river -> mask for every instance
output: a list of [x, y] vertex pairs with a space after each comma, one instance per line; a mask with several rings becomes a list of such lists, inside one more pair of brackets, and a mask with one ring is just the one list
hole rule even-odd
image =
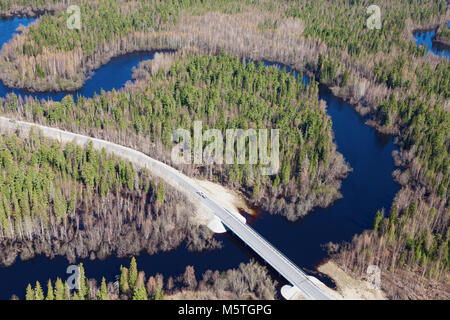
[[[444, 48], [441, 47], [435, 43], [433, 43], [433, 39], [436, 35], [436, 31], [437, 30], [433, 29], [431, 30], [421, 31], [414, 33], [414, 39], [416, 40], [416, 44], [419, 46], [425, 46], [426, 48], [426, 52], [430, 52], [430, 51], [436, 55], [444, 57], [450, 59], [450, 52]], [[450, 28], [450, 21], [447, 25], [447, 28]]]
[[[327, 111], [333, 122], [333, 128], [338, 149], [349, 163], [353, 170], [343, 182], [341, 190], [343, 197], [325, 209], [316, 209], [306, 217], [296, 222], [289, 222], [283, 217], [262, 212], [256, 217], [246, 216], [248, 222], [270, 242], [299, 266], [308, 271], [313, 270], [327, 255], [322, 246], [330, 241], [338, 243], [351, 240], [354, 235], [372, 227], [375, 214], [378, 209], [384, 208], [388, 211], [399, 187], [393, 180], [391, 174], [395, 168], [392, 157], [395, 146], [390, 136], [378, 134], [374, 129], [364, 124], [365, 120], [348, 104], [335, 97], [325, 88], [320, 88], [319, 98], [325, 101], [328, 107]], [[197, 253], [188, 252], [184, 245], [172, 251], [154, 255], [142, 254], [137, 258], [138, 268], [145, 271], [147, 275], [162, 274], [166, 277], [182, 275], [187, 264], [195, 267], [197, 279], [208, 269], [221, 271], [236, 267], [242, 262], [247, 262], [252, 258], [260, 261], [259, 257], [241, 241], [229, 233], [214, 236], [223, 242], [223, 249]], [[0, 299], [9, 299], [13, 293], [23, 298], [27, 284], [38, 280], [45, 285], [48, 279], [55, 280], [57, 276], [67, 280], [66, 268], [70, 265], [63, 256], [50, 260], [41, 255], [31, 260], [23, 261], [19, 259], [10, 267], [0, 267]], [[152, 58], [153, 53], [135, 53], [116, 58], [100, 68], [86, 82], [82, 89], [72, 94], [90, 97], [102, 90], [120, 89], [127, 81], [131, 80], [131, 69], [143, 60]], [[109, 281], [113, 281], [118, 274], [120, 265], [129, 265], [130, 258], [111, 257], [103, 261], [84, 259], [78, 261], [83, 262], [88, 277], [100, 280], [103, 275]], [[11, 20], [0, 20], [0, 45], [9, 40], [19, 24], [29, 24], [33, 19], [16, 18]], [[31, 95], [40, 98], [60, 100], [66, 93], [41, 93]], [[28, 94], [18, 89], [11, 90], [0, 84], [0, 97], [12, 92], [22, 95]], [[286, 283], [271, 269], [273, 275], [281, 283]]]

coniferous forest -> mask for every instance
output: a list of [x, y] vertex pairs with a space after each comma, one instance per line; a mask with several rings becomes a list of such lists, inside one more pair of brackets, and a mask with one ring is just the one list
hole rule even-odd
[[[29, 137], [24, 139], [14, 135], [1, 135], [1, 165], [0, 186], [1, 190], [0, 223], [1, 262], [6, 265], [13, 263], [19, 251], [22, 259], [28, 259], [37, 254], [43, 254], [49, 257], [64, 255], [72, 262], [77, 258], [87, 258], [93, 251], [100, 259], [114, 253], [120, 257], [145, 251], [151, 254], [160, 251], [166, 251], [176, 247], [184, 241], [193, 251], [216, 247], [220, 244], [211, 238], [211, 234], [206, 228], [200, 227], [191, 219], [193, 210], [183, 195], [150, 176], [148, 172], [134, 169], [130, 163], [95, 150], [89, 145], [83, 148], [73, 144], [62, 145], [54, 141], [48, 141], [37, 133], [31, 132]], [[166, 205], [175, 200], [179, 205]]]
[[54, 282], [49, 278], [45, 288], [37, 281], [33, 286], [29, 284], [26, 289], [26, 300], [134, 300], [195, 299], [253, 299], [272, 300], [276, 298], [276, 283], [268, 275], [267, 269], [252, 261], [246, 264], [242, 263], [238, 268], [223, 272], [208, 270], [203, 274], [201, 279], [197, 279], [193, 266], [187, 266], [183, 274], [165, 279], [160, 273], [146, 278], [144, 271], [139, 271], [136, 259], [133, 257], [128, 268], [121, 265], [119, 272], [120, 275], [116, 281], [107, 283], [103, 276], [99, 285], [95, 279], [90, 279], [82, 264], [78, 265], [80, 275], [77, 283], [74, 284], [75, 289], [71, 289], [67, 282], [57, 278]]
[[[28, 120], [64, 128], [70, 131], [98, 136], [122, 144], [136, 145], [140, 148], [148, 148], [148, 142], [165, 149], [156, 156], [170, 163], [170, 150], [173, 145], [172, 130], [179, 128], [193, 129], [193, 121], [207, 119], [202, 126], [223, 130], [230, 128], [277, 128], [284, 133], [280, 143], [280, 169], [278, 175], [264, 177], [256, 165], [208, 165], [197, 168], [186, 166], [187, 172], [218, 181], [247, 193], [252, 202], [274, 213], [280, 213], [292, 220], [304, 215], [315, 206], [326, 206], [339, 197], [340, 179], [346, 175], [348, 168], [341, 155], [337, 152], [333, 143], [332, 122], [326, 114], [324, 107], [317, 100], [317, 82], [306, 85], [285, 72], [272, 67], [266, 68], [263, 63], [246, 62], [224, 55], [199, 57], [188, 54], [171, 57], [172, 64], [166, 72], [162, 69], [151, 72], [151, 66], [142, 66], [135, 72], [136, 82], [121, 91], [105, 92], [91, 99], [80, 98], [76, 104], [70, 96], [59, 102], [40, 102], [35, 100], [20, 103], [14, 94], [2, 103], [4, 112], [17, 115], [17, 109], [22, 110], [20, 116]], [[155, 70], [161, 59], [150, 62]], [[156, 152], [153, 150], [141, 149], [145, 152]], [[135, 143], [135, 141], [147, 141], [147, 143]]]

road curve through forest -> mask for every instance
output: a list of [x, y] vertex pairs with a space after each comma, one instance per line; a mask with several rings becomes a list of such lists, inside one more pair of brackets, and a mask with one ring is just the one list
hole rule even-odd
[[44, 136], [65, 143], [73, 142], [83, 146], [91, 142], [94, 148], [98, 150], [105, 149], [106, 152], [111, 153], [134, 164], [138, 167], [148, 169], [150, 173], [160, 178], [169, 184], [192, 198], [196, 198], [212, 212], [235, 234], [250, 247], [303, 294], [305, 298], [321, 300], [330, 299], [315, 282], [291, 261], [273, 246], [251, 227], [240, 219], [234, 214], [221, 206], [211, 198], [205, 195], [208, 193], [200, 187], [194, 180], [175, 169], [136, 150], [103, 140], [37, 124], [0, 117], [0, 129], [12, 131], [18, 130], [23, 133], [27, 133], [33, 128], [41, 131]]

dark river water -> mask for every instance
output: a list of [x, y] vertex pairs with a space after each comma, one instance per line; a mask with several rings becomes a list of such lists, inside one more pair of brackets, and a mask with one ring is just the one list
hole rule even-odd
[[[119, 89], [123, 87], [127, 81], [131, 81], [132, 72], [132, 68], [135, 67], [142, 61], [153, 58], [154, 52], [137, 52], [114, 58], [107, 64], [98, 69], [91, 77], [89, 77], [82, 88], [74, 92], [68, 93], [61, 92], [43, 93], [35, 93], [31, 94], [19, 89], [15, 89], [7, 88], [0, 80], [0, 97], [4, 97], [6, 94], [14, 92], [15, 94], [23, 96], [31, 95], [39, 99], [50, 99], [59, 101], [68, 94], [72, 94], [76, 102], [78, 96], [91, 97], [96, 93], [99, 94], [102, 89], [106, 91], [114, 89]], [[21, 24], [26, 26], [33, 21], [33, 19], [20, 18], [0, 21], [0, 46], [11, 39], [12, 35], [17, 27]]]
[[[450, 59], [450, 52], [441, 47], [434, 43], [433, 44], [433, 39], [437, 31], [433, 30], [427, 30], [429, 31], [425, 31], [414, 33], [414, 37], [418, 46], [422, 46], [426, 47], [426, 52], [430, 51], [435, 54], [439, 56], [442, 56]], [[450, 28], [450, 21], [447, 25], [447, 28]]]
[[[263, 212], [256, 217], [245, 216], [250, 224], [296, 264], [307, 272], [313, 270], [327, 256], [322, 246], [330, 241], [338, 243], [351, 240], [354, 235], [372, 227], [374, 216], [377, 210], [383, 208], [388, 210], [399, 187], [393, 180], [391, 174], [395, 167], [391, 154], [395, 148], [391, 137], [379, 134], [373, 129], [364, 124], [364, 120], [353, 110], [351, 106], [332, 95], [327, 89], [322, 87], [318, 96], [328, 104], [328, 113], [332, 118], [335, 137], [338, 148], [353, 169], [347, 178], [343, 181], [341, 191], [344, 197], [326, 209], [316, 209], [306, 217], [296, 222], [288, 222], [285, 218]], [[194, 266], [198, 278], [208, 269], [221, 271], [236, 267], [242, 262], [247, 262], [253, 258], [260, 261], [259, 257], [240, 240], [231, 234], [217, 234], [215, 237], [223, 242], [223, 249], [199, 253], [190, 252], [183, 246], [170, 252], [153, 255], [142, 254], [137, 258], [138, 268], [145, 271], [148, 276], [160, 272], [165, 278], [182, 274], [187, 264]], [[23, 261], [19, 259], [10, 267], [0, 267], [0, 299], [9, 299], [13, 293], [23, 298], [27, 284], [38, 280], [44, 285], [48, 279], [55, 280], [57, 276], [67, 280], [66, 268], [70, 264], [63, 256], [50, 260], [41, 255], [31, 260]], [[97, 70], [81, 89], [73, 94], [90, 97], [102, 90], [120, 89], [127, 81], [131, 80], [131, 69], [143, 60], [152, 58], [152, 53], [136, 53], [114, 59], [106, 65]], [[104, 275], [111, 282], [119, 272], [120, 265], [129, 265], [130, 258], [111, 257], [103, 261], [87, 259], [76, 261], [84, 263], [87, 276], [99, 280]], [[0, 20], [0, 45], [9, 40], [19, 24], [29, 24], [31, 19]], [[34, 97], [58, 100], [64, 97], [65, 93], [51, 93], [47, 94], [33, 94]], [[0, 84], [0, 97], [13, 91], [17, 94], [28, 95], [20, 90], [12, 90]], [[285, 282], [274, 270], [270, 269], [273, 275], [281, 283]]]

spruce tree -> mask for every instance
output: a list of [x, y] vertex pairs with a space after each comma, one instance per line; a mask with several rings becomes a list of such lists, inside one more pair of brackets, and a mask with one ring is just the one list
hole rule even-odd
[[67, 281], [65, 281], [64, 284], [64, 300], [69, 300], [71, 299], [71, 295], [69, 287], [68, 289]]
[[125, 294], [129, 292], [128, 272], [128, 269], [124, 267], [121, 266], [121, 274], [119, 283], [120, 291], [121, 293], [125, 293]]
[[29, 283], [26, 289], [26, 297], [25, 295], [26, 300], [34, 300], [35, 294], [34, 296], [34, 291]]
[[86, 279], [84, 267], [82, 263], [80, 263], [79, 266], [79, 280], [78, 278], [79, 283], [78, 294], [77, 294], [80, 299], [83, 300], [87, 298], [89, 290], [88, 291], [87, 279]]
[[55, 300], [64, 300], [65, 298], [64, 285], [61, 279], [58, 277], [55, 283]]
[[154, 300], [163, 300], [164, 298], [164, 294], [161, 288], [159, 287], [157, 287], [154, 297]]
[[129, 284], [130, 288], [134, 288], [138, 277], [137, 265], [135, 257], [132, 257], [131, 264], [130, 262], [129, 277]]
[[133, 291], [133, 295], [132, 300], [146, 300], [148, 299], [146, 290], [144, 286], [140, 285], [141, 286], [136, 286]]
[[44, 300], [44, 293], [42, 288], [39, 282], [40, 281], [36, 281], [35, 294], [35, 300]]
[[157, 199], [158, 203], [162, 204], [164, 200], [165, 195], [165, 191], [164, 186], [161, 182], [159, 182], [157, 192]]
[[98, 295], [98, 300], [108, 300], [109, 298], [106, 283], [106, 281], [104, 277], [102, 277], [102, 279], [100, 291]]
[[49, 280], [47, 286], [47, 295], [46, 300], [54, 300], [55, 297], [54, 294], [52, 283], [50, 279]]

